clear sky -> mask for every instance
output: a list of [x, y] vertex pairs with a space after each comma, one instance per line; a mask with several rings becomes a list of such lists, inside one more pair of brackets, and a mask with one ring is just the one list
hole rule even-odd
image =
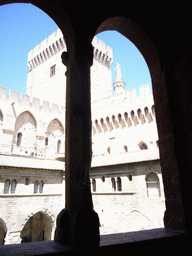
[[[27, 62], [28, 52], [55, 31], [58, 27], [54, 21], [46, 14], [38, 8], [30, 4], [10, 4], [6, 5], [0, 6], [0, 31], [1, 35], [0, 44], [0, 86], [6, 87], [8, 89], [12, 89], [24, 94], [26, 91], [26, 85], [28, 69]], [[122, 79], [126, 84], [126, 89], [136, 87], [138, 93], [138, 86], [149, 83], [151, 87], [151, 79], [147, 65], [143, 57], [137, 49], [129, 40], [118, 33], [113, 31], [107, 31], [97, 35], [97, 37], [103, 41], [113, 49], [113, 64], [111, 68], [112, 74], [112, 82], [115, 82], [116, 78], [116, 73], [115, 68], [117, 63], [121, 64], [122, 75]]]

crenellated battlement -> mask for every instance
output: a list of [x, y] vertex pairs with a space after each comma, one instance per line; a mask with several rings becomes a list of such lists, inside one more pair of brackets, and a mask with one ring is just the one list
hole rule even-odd
[[[10, 105], [16, 103], [21, 107], [24, 109], [32, 109], [36, 111], [43, 111], [47, 113], [52, 113], [59, 114], [64, 113], [65, 108], [62, 106], [45, 101], [43, 101], [39, 99], [22, 93], [19, 99], [19, 92], [12, 90], [7, 91], [7, 88], [1, 87], [0, 85], [0, 101], [4, 102], [3, 103], [7, 102], [9, 104], [10, 102]], [[8, 91], [8, 96], [7, 94]]]
[[[66, 50], [66, 46], [64, 38], [62, 33], [60, 29], [59, 28], [47, 38], [44, 40], [28, 53], [28, 58], [27, 65], [30, 71], [32, 70], [54, 55], [62, 50]], [[113, 61], [113, 53], [112, 49], [103, 42], [95, 37], [94, 37], [92, 42], [94, 49], [94, 58], [109, 68], [112, 65]]]
[[27, 65], [30, 71], [32, 70], [51, 57], [60, 51], [65, 49], [66, 47], [66, 46], [63, 35], [60, 29], [56, 29], [58, 30], [56, 31], [49, 36], [49, 37], [44, 40], [28, 53], [28, 58]]
[[111, 131], [120, 128], [135, 126], [139, 124], [150, 123], [155, 120], [155, 110], [152, 92], [150, 92], [150, 87], [148, 83], [139, 87], [139, 95], [137, 96], [136, 92], [136, 88], [131, 88], [133, 89], [127, 90], [126, 96], [121, 95], [115, 96], [111, 98], [107, 98], [101, 101], [98, 101], [93, 104], [92, 111], [92, 127], [93, 135], [103, 133], [101, 132]]
[[107, 45], [99, 39], [98, 41], [97, 37], [94, 37], [92, 43], [94, 50], [94, 58], [100, 62], [107, 67], [110, 68], [113, 62], [113, 52], [112, 48]]
[[150, 85], [148, 84], [144, 84], [146, 85], [139, 86], [139, 95], [137, 95], [137, 93], [136, 88], [133, 88], [126, 90], [126, 94], [124, 95], [115, 95], [114, 97], [110, 97], [104, 98], [101, 100], [94, 101], [94, 107], [99, 108], [104, 108], [110, 105], [111, 106], [117, 106], [117, 102], [119, 102], [120, 105], [129, 103], [137, 105], [144, 101], [147, 101], [154, 98], [153, 97], [152, 93], [150, 90]]

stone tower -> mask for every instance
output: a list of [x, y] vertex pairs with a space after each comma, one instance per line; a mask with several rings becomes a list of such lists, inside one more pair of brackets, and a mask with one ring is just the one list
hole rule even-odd
[[[28, 57], [28, 63], [27, 63], [29, 70], [27, 80], [27, 88], [26, 93], [31, 96], [34, 97], [63, 106], [65, 103], [66, 77], [65, 75], [66, 67], [62, 64], [61, 59], [61, 55], [63, 51], [67, 51], [66, 46], [63, 35], [60, 29], [56, 29], [58, 30], [52, 34], [33, 49], [29, 52]], [[100, 100], [104, 98], [112, 97], [112, 81], [110, 68], [113, 62], [113, 53], [112, 49], [103, 42], [95, 37], [92, 42], [94, 58], [93, 60], [93, 64], [91, 68], [91, 98], [92, 102]]]

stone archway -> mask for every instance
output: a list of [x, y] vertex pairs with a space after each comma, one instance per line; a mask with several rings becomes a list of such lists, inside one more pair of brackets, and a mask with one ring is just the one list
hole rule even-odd
[[6, 236], [7, 230], [6, 226], [4, 221], [0, 218], [0, 245], [3, 245], [4, 244], [4, 240]]
[[[98, 27], [95, 34], [109, 30], [114, 30], [120, 33], [134, 43], [143, 56], [148, 66], [152, 81], [153, 93], [155, 105], [156, 119], [158, 131], [159, 139], [160, 160], [163, 179], [166, 202], [166, 209], [164, 217], [164, 223], [166, 228], [171, 229], [178, 229], [185, 230], [186, 228], [180, 182], [179, 176], [178, 163], [175, 153], [174, 135], [173, 126], [167, 87], [168, 80], [166, 80], [165, 69], [156, 46], [150, 37], [146, 34], [144, 30], [131, 20], [125, 17], [112, 17], [103, 21]], [[173, 205], [173, 197], [175, 200]]]
[[137, 231], [147, 229], [151, 229], [155, 227], [149, 218], [148, 218], [143, 214], [139, 211], [137, 210], [133, 210], [128, 214], [124, 215], [122, 219], [120, 221], [118, 225], [118, 227], [116, 231], [117, 233], [120, 232], [124, 232]]
[[30, 217], [23, 228], [20, 235], [22, 240], [21, 241], [22, 243], [33, 242], [49, 240], [51, 240], [52, 226], [52, 222], [50, 217], [49, 217], [45, 214], [41, 212], [37, 212], [37, 213]]
[[13, 146], [12, 153], [15, 154], [29, 155], [31, 156], [35, 155], [36, 151], [36, 133], [37, 123], [33, 115], [28, 111], [24, 111], [18, 116], [15, 123], [15, 127], [14, 129], [15, 133], [13, 137]]

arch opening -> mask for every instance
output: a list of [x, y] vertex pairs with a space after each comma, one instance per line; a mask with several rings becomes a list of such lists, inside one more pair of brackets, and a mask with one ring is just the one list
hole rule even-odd
[[26, 223], [21, 232], [20, 236], [22, 240], [21, 239], [21, 243], [24, 243], [42, 241], [51, 240], [52, 226], [51, 218], [41, 212], [37, 212], [37, 213], [30, 217], [30, 218]]

